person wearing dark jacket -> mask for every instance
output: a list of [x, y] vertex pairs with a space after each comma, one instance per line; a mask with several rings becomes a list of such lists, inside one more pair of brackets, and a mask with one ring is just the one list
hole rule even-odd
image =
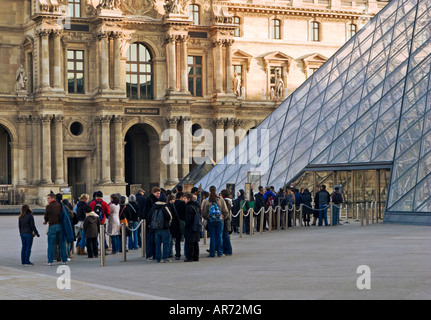
[[100, 224], [100, 220], [98, 215], [92, 211], [91, 206], [85, 207], [86, 217], [84, 221], [83, 227], [85, 231], [86, 235], [88, 258], [98, 257], [98, 250], [97, 239], [99, 234], [100, 228], [99, 229]]
[[310, 226], [310, 217], [313, 212], [312, 203], [311, 205], [312, 199], [312, 198], [311, 194], [308, 189], [304, 189], [304, 191], [302, 194], [302, 198], [301, 196], [303, 206], [302, 207], [302, 214], [303, 218], [304, 226]]
[[62, 207], [61, 203], [56, 200], [56, 196], [53, 192], [47, 195], [48, 204], [46, 207], [44, 217], [44, 224], [49, 224], [48, 233], [48, 265], [53, 266], [55, 245], [58, 241], [60, 250], [62, 263], [67, 265], [67, 259], [66, 244], [63, 230], [61, 224], [61, 217]]
[[326, 185], [321, 185], [320, 190], [320, 191], [316, 193], [315, 197], [315, 201], [318, 205], [319, 212], [318, 215], [319, 219], [318, 221], [318, 225], [321, 226], [324, 221], [326, 227], [327, 225], [328, 227], [327, 216], [327, 209], [329, 205], [330, 201], [330, 195], [328, 191], [326, 191]]
[[172, 206], [172, 210], [171, 211], [172, 215], [171, 232], [172, 238], [175, 239], [175, 259], [178, 260], [181, 258], [181, 240], [183, 235], [184, 229], [184, 224], [186, 209], [186, 205], [183, 198], [184, 195], [182, 191], [176, 192], [176, 198]]
[[195, 219], [195, 215], [198, 214], [200, 215], [200, 209], [191, 193], [185, 193], [183, 198], [185, 203], [185, 231], [184, 235], [185, 243], [185, 262], [199, 261], [199, 248], [200, 234], [200, 230], [197, 231], [193, 230], [193, 227]]
[[258, 187], [258, 192], [255, 194], [254, 199], [255, 201], [254, 206], [254, 210], [256, 214], [257, 222], [256, 230], [260, 232], [261, 226], [261, 215], [264, 215], [265, 209], [265, 200], [264, 196], [265, 190], [262, 185]]
[[[154, 234], [155, 250], [155, 262], [166, 262], [170, 261], [168, 257], [170, 250], [170, 226], [172, 218], [172, 215], [170, 211], [166, 202], [157, 201], [153, 206], [149, 214], [149, 222], [150, 226], [153, 230]], [[152, 221], [156, 219], [156, 215], [159, 210], [161, 210], [163, 219], [163, 223], [160, 227], [154, 228], [152, 226]], [[163, 249], [161, 248], [163, 243]]]
[[129, 197], [129, 202], [125, 210], [125, 215], [128, 219], [128, 223], [131, 230], [128, 243], [128, 249], [131, 250], [137, 250], [138, 248], [138, 237], [139, 215], [139, 209], [140, 209], [137, 202], [136, 201], [136, 196], [132, 194]]
[[76, 250], [78, 255], [88, 255], [85, 251], [86, 245], [86, 237], [85, 232], [83, 228], [83, 223], [85, 219], [86, 215], [84, 210], [87, 205], [88, 207], [89, 195], [87, 194], [82, 194], [79, 199], [79, 200], [77, 204], [76, 214], [77, 212], [78, 225], [80, 232], [80, 239], [77, 243], [76, 246]]
[[144, 218], [146, 221], [146, 257], [147, 261], [153, 260], [155, 256], [155, 252], [154, 233], [150, 226], [150, 211], [153, 206], [158, 200], [160, 196], [161, 189], [157, 187], [154, 187], [151, 192], [150, 196], [146, 198], [145, 206], [144, 211]]
[[[140, 220], [143, 220], [144, 218], [144, 214], [146, 198], [144, 195], [145, 191], [141, 188], [139, 188], [135, 196], [136, 196], [136, 201], [139, 207], [139, 210], [138, 215]], [[141, 228], [138, 228], [138, 236], [137, 234], [138, 240], [138, 244], [140, 248], [142, 246], [141, 239]]]
[[21, 256], [21, 262], [23, 266], [30, 266], [34, 264], [30, 260], [31, 250], [33, 242], [33, 237], [35, 236], [40, 237], [39, 233], [35, 225], [34, 219], [31, 208], [26, 204], [21, 207], [21, 212], [18, 218], [19, 222], [19, 230], [22, 243]]

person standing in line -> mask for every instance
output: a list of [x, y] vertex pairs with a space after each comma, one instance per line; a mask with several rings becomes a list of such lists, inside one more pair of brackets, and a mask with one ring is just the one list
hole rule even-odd
[[[107, 202], [103, 200], [103, 192], [101, 191], [96, 191], [94, 194], [94, 198], [89, 204], [90, 207], [95, 214], [99, 215], [100, 224], [106, 225], [107, 221], [107, 217], [109, 216], [110, 212], [109, 206]], [[108, 246], [105, 237], [105, 249], [109, 250], [108, 249]]]
[[315, 226], [319, 217], [319, 205], [317, 195], [320, 191], [321, 190], [320, 186], [317, 186], [316, 189], [316, 191], [314, 199], [313, 219], [312, 225]]
[[311, 215], [313, 211], [312, 204], [311, 205], [312, 199], [311, 194], [307, 188], [303, 190], [302, 196], [302, 200], [303, 206], [302, 210], [304, 226], [310, 226], [310, 215]]
[[19, 214], [18, 220], [19, 230], [22, 244], [21, 255], [21, 262], [23, 266], [31, 266], [34, 264], [30, 260], [32, 244], [33, 244], [33, 237], [35, 236], [40, 237], [39, 233], [35, 225], [34, 219], [32, 211], [29, 206], [26, 204], [22, 206], [20, 216]]
[[162, 190], [158, 187], [153, 187], [150, 196], [146, 198], [145, 208], [144, 209], [144, 217], [146, 220], [146, 261], [152, 261], [155, 256], [155, 250], [154, 233], [150, 226], [151, 220], [150, 212], [153, 206], [159, 199]]
[[[168, 258], [169, 253], [171, 248], [170, 244], [170, 227], [172, 216], [167, 203], [162, 201], [157, 201], [153, 206], [150, 212], [150, 225], [153, 230], [154, 234], [155, 250], [155, 262], [171, 262]], [[153, 223], [153, 220], [157, 225], [156, 227]]]
[[209, 257], [215, 257], [215, 252], [217, 251], [218, 258], [223, 256], [223, 239], [222, 239], [224, 219], [226, 219], [228, 214], [228, 210], [225, 201], [217, 195], [215, 186], [211, 186], [209, 189], [209, 197], [202, 202], [202, 217], [207, 221], [209, 237], [210, 237], [210, 252]]
[[76, 250], [78, 255], [87, 255], [87, 252], [85, 252], [86, 244], [86, 237], [85, 232], [83, 228], [83, 224], [86, 216], [84, 209], [88, 204], [89, 199], [89, 195], [84, 193], [83, 195], [82, 193], [77, 204], [76, 210], [78, 222], [78, 226], [80, 234], [80, 239], [77, 243], [76, 246]]
[[315, 201], [317, 201], [319, 210], [319, 220], [318, 225], [321, 227], [324, 221], [325, 226], [328, 226], [327, 217], [327, 211], [330, 201], [330, 195], [328, 191], [326, 189], [326, 185], [321, 185], [320, 191], [316, 194]]
[[184, 235], [185, 213], [186, 205], [185, 207], [184, 195], [182, 191], [178, 191], [175, 196], [176, 198], [172, 206], [173, 207], [171, 211], [173, 218], [171, 226], [171, 235], [175, 240], [174, 244], [175, 248], [175, 260], [180, 260], [181, 256], [181, 240]]
[[223, 251], [224, 255], [229, 256], [233, 253], [230, 235], [232, 232], [232, 208], [231, 199], [230, 199], [228, 190], [224, 189], [223, 189], [220, 194], [222, 198], [223, 198], [225, 202], [227, 207], [228, 213], [225, 219], [223, 220], [224, 222], [222, 238], [223, 246]]
[[200, 232], [201, 232], [200, 228], [195, 228], [198, 223], [194, 223], [201, 220], [200, 208], [196, 201], [196, 197], [190, 193], [185, 193], [183, 198], [185, 205], [185, 229], [184, 233], [185, 247], [185, 258], [184, 262], [199, 261], [199, 250]]
[[[138, 216], [140, 221], [144, 219], [144, 213], [146, 198], [144, 194], [146, 194], [145, 193], [144, 189], [140, 188], [138, 188], [136, 194], [135, 193], [136, 199], [136, 201], [138, 205], [139, 209]], [[141, 238], [141, 228], [138, 228], [138, 232], [137, 236], [138, 240], [138, 245], [141, 249], [142, 245]]]
[[339, 218], [340, 206], [342, 202], [343, 204], [343, 197], [341, 193], [340, 192], [340, 188], [337, 186], [336, 186], [332, 195], [331, 196], [333, 204], [332, 209], [332, 225], [338, 225], [339, 223]]
[[[256, 215], [257, 222], [257, 225], [256, 230], [259, 232], [261, 228], [261, 215], [264, 215], [265, 209], [265, 200], [264, 196], [265, 190], [263, 186], [259, 186], [258, 189], [258, 193], [254, 194], [255, 204], [254, 211], [259, 214]], [[262, 212], [261, 213], [261, 208], [263, 208]], [[262, 222], [265, 223], [265, 222], [266, 221]]]
[[107, 232], [110, 236], [112, 245], [112, 250], [111, 254], [113, 255], [117, 254], [120, 250], [120, 244], [119, 240], [120, 236], [120, 221], [119, 217], [120, 207], [120, 200], [116, 194], [112, 194], [110, 197], [110, 201], [109, 206], [110, 210], [110, 214], [108, 217], [108, 225]]
[[83, 228], [84, 228], [87, 239], [86, 238], [87, 246], [88, 258], [98, 258], [98, 247], [97, 240], [100, 230], [100, 220], [98, 215], [92, 210], [90, 206], [86, 206], [84, 210], [86, 214], [86, 219], [85, 217]]
[[129, 227], [131, 230], [129, 238], [128, 247], [129, 250], [137, 250], [139, 246], [138, 243], [138, 237], [139, 215], [139, 207], [136, 201], [136, 197], [133, 193], [129, 197], [129, 202], [127, 205], [126, 211], [126, 216], [130, 216], [128, 223], [129, 223]]
[[61, 225], [60, 217], [62, 209], [62, 204], [56, 200], [56, 196], [53, 192], [47, 195], [48, 206], [47, 204], [44, 216], [44, 224], [49, 224], [48, 233], [48, 266], [52, 266], [54, 259], [54, 252], [56, 241], [58, 241], [61, 255], [61, 259], [63, 264], [67, 264], [67, 253], [66, 248], [65, 237]]

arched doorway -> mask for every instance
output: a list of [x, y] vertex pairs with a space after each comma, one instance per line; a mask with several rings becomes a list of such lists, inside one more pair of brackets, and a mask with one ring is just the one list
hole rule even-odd
[[0, 185], [12, 184], [11, 156], [11, 149], [10, 145], [11, 141], [10, 135], [4, 126], [0, 125], [0, 150], [3, 150], [0, 153]]
[[147, 124], [134, 124], [127, 132], [125, 136], [125, 180], [127, 184], [126, 191], [128, 195], [135, 192], [136, 187], [140, 185], [148, 194], [153, 186], [159, 186], [160, 182], [160, 155], [159, 138], [157, 133], [153, 127]]

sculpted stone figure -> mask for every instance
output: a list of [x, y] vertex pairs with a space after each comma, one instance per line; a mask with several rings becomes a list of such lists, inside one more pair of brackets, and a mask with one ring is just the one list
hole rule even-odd
[[16, 89], [17, 91], [26, 89], [25, 88], [25, 83], [27, 79], [26, 76], [25, 72], [22, 63], [16, 72]]
[[239, 97], [241, 96], [241, 80], [238, 76], [237, 73], [234, 73], [233, 82], [233, 89], [235, 94]]

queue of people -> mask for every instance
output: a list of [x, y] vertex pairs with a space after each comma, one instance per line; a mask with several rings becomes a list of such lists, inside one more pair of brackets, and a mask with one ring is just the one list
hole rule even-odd
[[[47, 253], [48, 265], [52, 266], [55, 259], [65, 264], [73, 258], [74, 244], [78, 255], [85, 255], [89, 258], [97, 258], [101, 244], [112, 254], [122, 253], [122, 242], [121, 225], [126, 224], [127, 250], [136, 250], [142, 246], [140, 224], [144, 219], [146, 223], [146, 261], [169, 262], [172, 257], [180, 261], [183, 252], [185, 262], [199, 261], [199, 242], [203, 235], [204, 228], [208, 231], [209, 241], [208, 257], [219, 257], [232, 255], [232, 244], [229, 236], [234, 232], [239, 232], [239, 210], [247, 212], [251, 203], [245, 199], [244, 190], [239, 190], [236, 199], [232, 200], [226, 188], [219, 193], [213, 185], [208, 192], [200, 191], [196, 188], [184, 193], [180, 187], [171, 192], [158, 187], [153, 188], [149, 196], [145, 197], [143, 189], [138, 189], [136, 195], [132, 194], [128, 197], [118, 194], [111, 194], [109, 203], [105, 202], [102, 191], [95, 192], [91, 201], [88, 194], [82, 194], [74, 207], [67, 199], [62, 199], [62, 195], [51, 193], [47, 195], [48, 204], [45, 209], [44, 224], [48, 225], [47, 231], [48, 245]], [[273, 187], [259, 186], [256, 194], [251, 190], [250, 198], [254, 200], [252, 205], [257, 219], [257, 230], [261, 229], [261, 214], [263, 214], [263, 231], [268, 230], [269, 217], [268, 208], [279, 206], [290, 209], [281, 211], [280, 224], [282, 229], [292, 226], [292, 219], [298, 219], [305, 226], [310, 226], [311, 216], [313, 217], [312, 225], [328, 225], [327, 216], [327, 209], [331, 200], [335, 205], [332, 214], [332, 225], [339, 224], [339, 206], [344, 200], [337, 186], [331, 196], [324, 185], [320, 185], [314, 197], [314, 209], [312, 196], [308, 189], [298, 190], [293, 188], [281, 189], [276, 193]], [[40, 235], [34, 223], [32, 211], [28, 205], [23, 205], [19, 217], [19, 229], [22, 242], [21, 262], [24, 267], [34, 265], [30, 260], [33, 238]], [[111, 241], [110, 247], [106, 241], [102, 244], [98, 243], [101, 224], [107, 225], [106, 231]], [[250, 233], [250, 215], [244, 217], [244, 233]], [[276, 222], [275, 210], [273, 210], [272, 227], [275, 228]], [[297, 215], [301, 204], [303, 205], [301, 218]]]

